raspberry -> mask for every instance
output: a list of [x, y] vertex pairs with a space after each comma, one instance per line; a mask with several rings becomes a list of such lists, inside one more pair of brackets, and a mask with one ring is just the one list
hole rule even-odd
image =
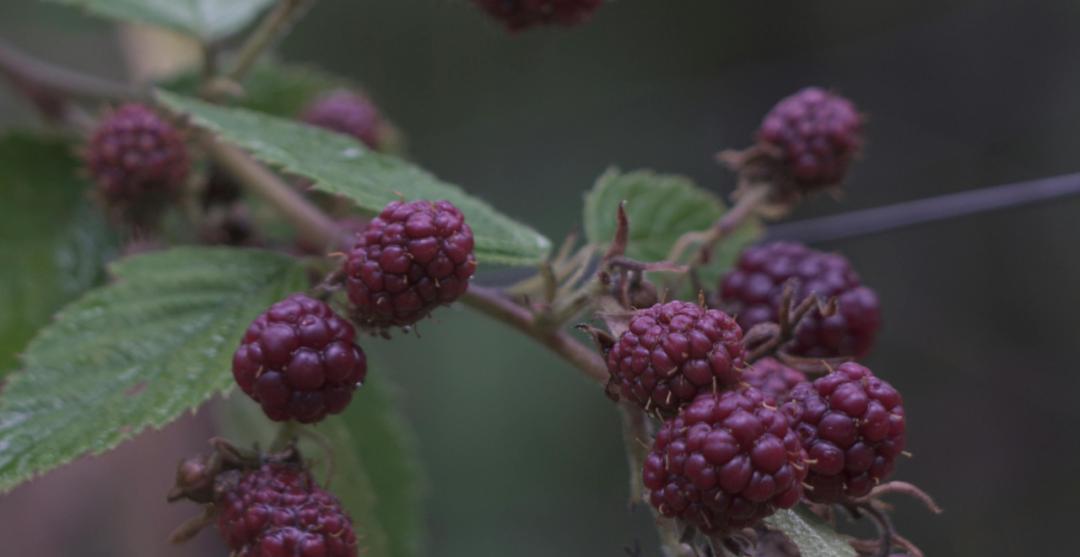
[[784, 401], [795, 386], [807, 380], [806, 375], [797, 370], [787, 366], [772, 358], [766, 358], [756, 362], [748, 369], [743, 372], [742, 377], [743, 381], [756, 388], [775, 401], [780, 402]]
[[854, 362], [841, 365], [833, 372], [811, 383], [802, 383], [793, 390], [781, 408], [789, 417], [809, 456], [810, 470], [806, 480], [813, 489], [806, 492], [809, 499], [823, 503], [837, 502], [845, 497], [860, 497], [865, 495], [878, 483], [893, 471], [896, 457], [902, 452], [905, 444], [905, 417], [900, 394], [888, 383], [874, 376], [870, 370]]
[[860, 279], [843, 256], [816, 251], [798, 243], [777, 242], [747, 248], [741, 255], [734, 269], [723, 278], [720, 285], [720, 306], [734, 315], [745, 331], [759, 323], [777, 320], [779, 305], [785, 283], [792, 278], [798, 279], [795, 303], [813, 293], [825, 298], [838, 297], [838, 313], [824, 319], [814, 310], [803, 318], [795, 332], [796, 338], [785, 348], [790, 354], [807, 357], [822, 358], [838, 356], [863, 356], [870, 350], [880, 324], [879, 300], [873, 290], [861, 285]]
[[303, 112], [302, 120], [308, 124], [353, 137], [373, 149], [378, 148], [384, 127], [380, 113], [372, 101], [365, 96], [348, 90], [337, 90], [320, 97], [311, 103]]
[[395, 201], [388, 204], [378, 216], [370, 222], [348, 255], [344, 268], [347, 278], [348, 297], [354, 306], [354, 319], [369, 329], [385, 329], [391, 326], [408, 326], [427, 316], [438, 306], [451, 303], [464, 293], [476, 268], [473, 234], [462, 213], [449, 201]]
[[85, 162], [90, 174], [98, 185], [98, 191], [105, 202], [113, 206], [129, 209], [172, 196], [183, 183], [190, 169], [188, 153], [180, 134], [174, 127], [149, 108], [139, 104], [127, 104], [105, 116], [92, 134], [84, 153]]
[[830, 93], [819, 87], [807, 87], [780, 101], [765, 117], [758, 132], [758, 140], [779, 150], [790, 174], [798, 185], [809, 189], [834, 185], [842, 182], [854, 157], [862, 145], [862, 119], [851, 100]]
[[673, 416], [700, 393], [736, 384], [740, 381], [740, 369], [744, 364], [745, 351], [741, 343], [742, 331], [733, 318], [718, 310], [706, 309], [689, 302], [673, 301], [636, 311], [631, 318], [627, 331], [623, 332], [607, 354], [607, 363], [610, 374], [609, 392], [615, 392], [665, 417]]
[[328, 414], [339, 414], [349, 403], [356, 387], [362, 383], [366, 375], [367, 365], [364, 351], [354, 342], [355, 332], [353, 326], [334, 312], [327, 304], [302, 294], [294, 294], [276, 303], [252, 322], [233, 358], [233, 374], [241, 389], [259, 403], [267, 416], [274, 421], [296, 420], [306, 424], [320, 421]]
[[603, 0], [473, 0], [475, 4], [492, 16], [500, 20], [509, 31], [518, 31], [537, 26], [557, 24], [567, 26], [571, 26], [583, 23], [591, 18], [592, 14], [603, 4]]
[[354, 557], [358, 555], [358, 542], [350, 519], [334, 496], [319, 487], [309, 473], [298, 466], [283, 464], [264, 464], [261, 468], [244, 473], [234, 485], [222, 488], [218, 501], [220, 512], [217, 521], [219, 531], [235, 557]]
[[766, 396], [750, 386], [736, 390], [701, 394], [675, 418], [664, 423], [658, 433], [643, 468], [643, 483], [650, 491], [650, 502], [663, 515], [683, 519], [711, 535], [752, 525], [781, 508], [792, 508], [803, 494], [802, 482], [806, 475], [806, 453], [783, 413], [770, 405]]

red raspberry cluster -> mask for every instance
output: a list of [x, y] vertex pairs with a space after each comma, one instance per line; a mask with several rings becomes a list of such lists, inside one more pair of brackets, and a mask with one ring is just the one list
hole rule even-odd
[[713, 391], [738, 383], [745, 355], [742, 343], [742, 331], [733, 318], [718, 310], [706, 309], [690, 302], [672, 301], [635, 312], [627, 328], [607, 353], [607, 363], [610, 374], [609, 390], [669, 418], [703, 391]]
[[298, 466], [285, 464], [265, 464], [261, 468], [244, 472], [235, 484], [220, 492], [217, 504], [220, 513], [217, 520], [218, 529], [233, 555], [240, 557], [356, 557], [358, 553], [358, 542], [351, 520], [335, 497], [318, 486], [308, 471]]
[[241, 389], [259, 403], [267, 416], [276, 421], [295, 420], [305, 423], [319, 422], [327, 415], [343, 411], [366, 376], [367, 366], [365, 354], [355, 342], [355, 330], [349, 322], [339, 316], [326, 304], [302, 294], [294, 294], [276, 303], [252, 322], [233, 358], [233, 374]]
[[880, 325], [879, 299], [870, 288], [864, 286], [846, 258], [838, 254], [823, 253], [792, 242], [774, 242], [748, 248], [741, 254], [735, 266], [721, 281], [719, 289], [720, 305], [733, 314], [745, 330], [759, 323], [776, 321], [781, 298], [786, 282], [797, 279], [796, 303], [812, 293], [825, 299], [836, 297], [839, 303], [837, 314], [824, 318], [816, 311], [809, 314], [799, 323], [794, 341], [785, 348], [791, 354], [808, 357], [863, 356], [870, 350]]
[[306, 123], [355, 138], [374, 150], [378, 148], [384, 127], [382, 118], [375, 104], [364, 95], [346, 90], [337, 90], [315, 99], [304, 111], [301, 118]]
[[818, 87], [807, 87], [780, 101], [765, 117], [758, 132], [759, 141], [779, 151], [790, 174], [798, 185], [810, 189], [838, 184], [843, 181], [852, 161], [862, 145], [862, 118], [851, 101]]
[[779, 508], [790, 508], [799, 501], [803, 493], [802, 482], [806, 475], [806, 453], [787, 419], [763, 393], [749, 386], [716, 394], [701, 394], [674, 419], [666, 422], [657, 433], [653, 447], [643, 466], [643, 483], [650, 491], [650, 503], [666, 516], [681, 518], [708, 533], [720, 533], [754, 524]]
[[97, 184], [99, 193], [103, 200], [110, 205], [126, 209], [135, 208], [143, 204], [169, 198], [182, 185], [190, 169], [189, 156], [181, 134], [168, 122], [143, 104], [126, 104], [106, 115], [94, 130], [84, 151], [85, 164], [90, 174]]
[[904, 449], [906, 424], [901, 396], [891, 385], [875, 376], [869, 369], [852, 361], [841, 365], [833, 372], [811, 383], [803, 383], [794, 388], [783, 407], [807, 451], [811, 463], [807, 483], [813, 488], [807, 492], [810, 500], [826, 503], [839, 501], [846, 497], [862, 497], [883, 479], [892, 473], [896, 459]]
[[378, 216], [370, 222], [348, 255], [344, 268], [347, 279], [348, 297], [354, 307], [354, 319], [366, 328], [384, 330], [393, 326], [409, 326], [429, 315], [438, 306], [451, 303], [464, 293], [476, 268], [473, 234], [462, 213], [448, 201], [425, 201], [395, 201], [388, 204]]

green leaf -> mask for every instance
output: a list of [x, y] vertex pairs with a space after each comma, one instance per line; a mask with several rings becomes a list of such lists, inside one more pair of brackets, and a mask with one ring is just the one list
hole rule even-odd
[[[344, 79], [305, 65], [288, 64], [267, 60], [263, 60], [256, 65], [242, 83], [245, 94], [236, 101], [234, 105], [252, 110], [286, 118], [296, 117], [314, 99], [325, 92], [341, 88], [357, 90], [358, 86]], [[202, 77], [199, 71], [189, 71], [159, 84], [162, 88], [175, 93], [192, 96], [197, 94], [201, 83]]]
[[[365, 549], [364, 554], [370, 557], [413, 557], [419, 554], [423, 537], [423, 514], [421, 504], [422, 476], [412, 443], [412, 436], [395, 409], [385, 381], [369, 378], [344, 414], [328, 418], [314, 428], [334, 449], [334, 471], [331, 487], [352, 517]], [[266, 447], [274, 436], [274, 427], [251, 400], [243, 396], [233, 396], [220, 417], [227, 435], [236, 441], [256, 442]], [[304, 454], [326, 463], [322, 447], [308, 441], [300, 443]], [[372, 369], [377, 373], [385, 373], [385, 369], [376, 365]]]
[[781, 510], [764, 520], [767, 525], [782, 532], [798, 547], [801, 557], [856, 557], [856, 553], [848, 541], [847, 537], [838, 533], [820, 519], [805, 511]]
[[531, 265], [544, 260], [550, 248], [550, 241], [527, 226], [516, 222], [498, 212], [485, 202], [470, 196], [458, 187], [444, 182], [422, 169], [395, 157], [372, 152], [353, 139], [295, 122], [243, 109], [225, 108], [159, 90], [158, 99], [171, 109], [189, 116], [194, 124], [217, 134], [223, 139], [250, 151], [258, 158], [291, 173], [313, 180], [317, 189], [349, 198], [359, 207], [373, 213], [400, 196], [410, 199], [447, 199], [462, 210], [475, 235], [477, 258], [482, 262], [512, 265]]
[[21, 371], [12, 375], [0, 399], [0, 492], [82, 455], [102, 453], [149, 427], [160, 427], [232, 385], [229, 362], [239, 336], [253, 318], [280, 297], [306, 286], [306, 272], [293, 259], [269, 252], [218, 248], [179, 248], [124, 260], [111, 266], [112, 283], [90, 292], [66, 308], [31, 343], [23, 357]]
[[75, 6], [101, 16], [122, 21], [145, 23], [164, 27], [194, 36], [206, 42], [211, 42], [228, 36], [245, 27], [276, 0], [46, 0], [52, 2]]
[[[630, 233], [626, 256], [643, 261], [660, 261], [666, 259], [671, 248], [682, 235], [688, 232], [705, 230], [724, 214], [726, 207], [719, 197], [699, 187], [691, 179], [681, 176], [660, 174], [647, 170], [622, 173], [616, 169], [610, 169], [601, 176], [591, 191], [586, 194], [584, 210], [584, 225], [587, 241], [601, 247], [606, 247], [614, 237], [617, 223], [616, 216], [619, 203], [625, 201]], [[709, 264], [699, 270], [699, 276], [705, 285], [712, 285], [734, 262], [740, 250], [761, 235], [761, 227], [756, 221], [750, 220], [738, 229], [719, 246]]]
[[73, 147], [64, 141], [36, 138], [21, 133], [0, 137], [0, 193], [3, 197], [0, 212], [0, 259], [0, 379], [14, 366], [17, 352], [23, 348], [37, 330], [46, 324], [54, 312], [93, 285], [101, 278], [105, 260], [112, 253], [113, 241], [100, 214], [88, 199], [89, 184], [77, 176], [78, 163], [73, 155]]

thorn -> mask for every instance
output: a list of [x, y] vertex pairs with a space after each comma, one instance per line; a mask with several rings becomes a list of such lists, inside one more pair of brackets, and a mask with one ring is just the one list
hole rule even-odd
[[814, 490], [813, 486], [805, 482], [801, 482], [801, 483], [805, 490], [810, 491], [814, 491]]
[[913, 458], [913, 453], [905, 450], [900, 452], [900, 454], [908, 458]]

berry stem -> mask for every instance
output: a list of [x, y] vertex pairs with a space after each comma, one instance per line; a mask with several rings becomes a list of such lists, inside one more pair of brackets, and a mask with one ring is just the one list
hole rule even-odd
[[687, 233], [680, 237], [670, 251], [666, 260], [673, 263], [678, 263], [693, 244], [701, 243], [701, 249], [696, 259], [696, 263], [704, 263], [708, 261], [716, 245], [733, 232], [748, 218], [755, 213], [757, 208], [766, 200], [771, 192], [771, 187], [763, 184], [746, 189], [731, 208], [727, 211], [706, 231], [696, 231]]

